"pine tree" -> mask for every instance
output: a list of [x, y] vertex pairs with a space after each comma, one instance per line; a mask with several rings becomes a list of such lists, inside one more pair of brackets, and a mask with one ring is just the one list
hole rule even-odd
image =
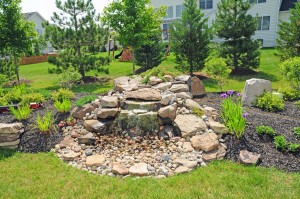
[[142, 71], [145, 71], [154, 67], [158, 66], [162, 61], [163, 55], [162, 51], [163, 51], [162, 41], [160, 32], [155, 34], [151, 37], [148, 39], [152, 42], [150, 44], [144, 45], [136, 51], [136, 59], [137, 65], [143, 66], [142, 67]]
[[277, 47], [279, 58], [283, 61], [289, 58], [297, 56], [300, 56], [300, 3], [295, 3], [295, 8], [290, 11], [291, 14], [289, 18], [290, 22], [285, 22], [281, 21], [279, 25], [279, 29], [278, 33], [279, 35], [279, 39], [277, 39], [278, 47]]
[[258, 40], [254, 40], [251, 38], [255, 33], [258, 23], [256, 18], [251, 15], [247, 13], [251, 6], [251, 5], [248, 1], [240, 0], [222, 0], [218, 5], [218, 11], [216, 15], [216, 20], [214, 25], [217, 36], [224, 40], [221, 44], [219, 50], [221, 56], [229, 60], [229, 64], [233, 69], [233, 73], [238, 73], [246, 71], [250, 69], [254, 69], [259, 67], [260, 61], [260, 44]]
[[210, 30], [207, 25], [207, 19], [204, 19], [204, 15], [201, 10], [197, 8], [196, 0], [185, 0], [184, 5], [185, 9], [182, 14], [182, 19], [176, 21], [171, 25], [172, 49], [175, 54], [177, 63], [180, 70], [185, 71], [189, 71], [190, 75], [192, 75], [194, 71], [200, 70], [204, 68], [205, 59], [208, 57], [209, 53], [210, 34]]

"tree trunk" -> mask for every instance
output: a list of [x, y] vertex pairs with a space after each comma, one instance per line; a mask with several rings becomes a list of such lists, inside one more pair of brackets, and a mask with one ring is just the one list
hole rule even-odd
[[135, 75], [135, 51], [133, 48], [132, 52], [132, 56], [133, 56], [132, 60], [133, 64], [133, 75]]
[[191, 78], [193, 75], [193, 62], [191, 60], [190, 65], [190, 71], [189, 71]]
[[237, 70], [238, 69], [238, 65], [237, 54], [235, 51], [233, 54], [233, 66], [234, 70]]
[[[79, 63], [80, 65], [79, 72], [82, 76], [82, 78], [85, 78], [85, 75], [84, 66], [81, 62], [80, 60]], [[78, 58], [81, 59], [81, 53], [80, 46], [77, 46], [77, 50]]]
[[18, 62], [18, 61], [16, 57], [14, 55], [15, 72], [17, 77], [18, 84], [19, 83], [20, 83], [19, 71], [18, 67], [19, 69]]

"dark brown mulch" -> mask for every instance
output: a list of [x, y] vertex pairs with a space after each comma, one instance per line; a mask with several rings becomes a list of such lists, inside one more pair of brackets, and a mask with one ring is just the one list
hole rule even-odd
[[[237, 163], [240, 150], [247, 150], [261, 154], [261, 159], [260, 166], [269, 167], [273, 167], [291, 172], [300, 171], [300, 151], [294, 153], [277, 151], [272, 138], [266, 135], [258, 135], [256, 132], [256, 127], [261, 125], [270, 126], [274, 129], [276, 133], [284, 136], [288, 142], [296, 143], [300, 144], [300, 139], [294, 136], [293, 131], [293, 127], [300, 127], [300, 109], [295, 106], [293, 102], [286, 102], [284, 111], [276, 113], [265, 112], [253, 107], [245, 107], [245, 111], [250, 114], [247, 118], [247, 126], [243, 137], [239, 140], [235, 139], [233, 135], [226, 135], [223, 137], [228, 147], [226, 158]], [[210, 106], [219, 109], [222, 99], [219, 94], [209, 93], [205, 98], [195, 100], [201, 104]]]

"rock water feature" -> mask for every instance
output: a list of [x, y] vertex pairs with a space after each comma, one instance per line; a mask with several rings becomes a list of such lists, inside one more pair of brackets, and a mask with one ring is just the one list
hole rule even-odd
[[[170, 76], [165, 77], [169, 82], [164, 82], [156, 77], [151, 77], [148, 84], [141, 84], [142, 78], [138, 77], [133, 78], [125, 77], [118, 78], [114, 82], [114, 89], [106, 96], [101, 96], [92, 103], [80, 108], [75, 108], [72, 112], [72, 116], [83, 120], [83, 125], [76, 125], [72, 127], [63, 128], [65, 139], [53, 149], [59, 157], [74, 167], [103, 175], [117, 176], [121, 177], [128, 176], [151, 176], [162, 177], [171, 176], [175, 174], [188, 172], [200, 166], [205, 166], [208, 161], [224, 158], [227, 148], [220, 137], [223, 133], [227, 133], [225, 126], [215, 121], [218, 114], [216, 109], [200, 105], [193, 100], [193, 96], [200, 96], [206, 93], [201, 80], [185, 75], [174, 79]], [[203, 111], [203, 115], [197, 115], [193, 113], [194, 108]]]

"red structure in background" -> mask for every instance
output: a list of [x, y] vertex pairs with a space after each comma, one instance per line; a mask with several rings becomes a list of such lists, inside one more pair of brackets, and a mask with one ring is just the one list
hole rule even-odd
[[132, 61], [133, 57], [131, 52], [129, 48], [124, 48], [123, 51], [122, 55], [119, 61], [122, 62], [127, 62]]

